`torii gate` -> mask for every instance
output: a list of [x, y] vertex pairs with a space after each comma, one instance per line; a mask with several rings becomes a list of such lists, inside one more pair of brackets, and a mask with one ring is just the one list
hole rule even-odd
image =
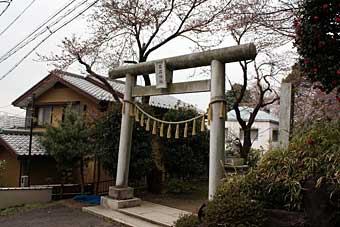
[[[253, 43], [223, 48], [185, 55], [141, 63], [134, 65], [128, 65], [115, 68], [109, 72], [109, 76], [114, 79], [126, 77], [125, 87], [124, 100], [131, 103], [136, 96], [149, 96], [187, 93], [211, 91], [211, 101], [213, 109], [219, 109], [219, 101], [225, 101], [225, 63], [254, 59], [256, 56], [256, 48]], [[128, 114], [123, 114], [122, 117], [117, 170], [116, 185], [110, 188], [109, 193], [109, 197], [102, 197], [101, 205], [114, 209], [139, 205], [140, 200], [133, 197], [133, 189], [128, 186], [129, 167], [133, 125], [133, 120]], [[213, 111], [210, 129], [209, 173], [209, 200], [212, 199], [215, 193], [223, 172], [220, 160], [224, 160], [225, 136], [225, 119], [219, 117], [218, 111]], [[211, 80], [207, 80], [178, 83], [172, 83], [172, 71], [177, 70], [206, 66], [211, 65]], [[144, 87], [136, 86], [136, 79], [138, 75], [151, 74], [156, 72], [156, 77], [157, 85]], [[127, 113], [132, 106], [127, 105], [123, 107]]]

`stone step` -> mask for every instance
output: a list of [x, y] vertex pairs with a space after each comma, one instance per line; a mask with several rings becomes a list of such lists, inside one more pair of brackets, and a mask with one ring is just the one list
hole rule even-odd
[[123, 208], [133, 207], [140, 206], [141, 202], [141, 199], [137, 198], [133, 198], [124, 200], [119, 200], [113, 199], [107, 196], [103, 196], [102, 195], [100, 204], [105, 208], [113, 210], [115, 210]]
[[173, 226], [174, 222], [181, 216], [185, 214], [189, 214], [191, 213], [185, 211], [169, 207], [156, 204], [150, 202], [142, 201], [140, 206], [138, 207], [123, 208], [118, 210], [120, 212], [140, 219], [155, 224], [166, 227], [170, 227]]
[[93, 206], [91, 207], [84, 207], [81, 209], [85, 212], [101, 217], [107, 218], [116, 222], [120, 223], [129, 227], [162, 227], [162, 225], [158, 225], [141, 219], [133, 216], [122, 213], [116, 210], [112, 210], [105, 208], [101, 206]]

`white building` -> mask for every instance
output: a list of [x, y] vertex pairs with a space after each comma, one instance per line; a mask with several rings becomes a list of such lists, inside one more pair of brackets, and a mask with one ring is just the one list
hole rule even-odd
[[10, 115], [4, 112], [1, 112], [0, 110], [0, 128], [8, 129], [15, 128], [24, 128], [25, 126], [25, 118], [23, 117], [19, 117], [14, 115]]
[[[259, 149], [264, 148], [262, 149], [267, 150], [271, 147], [275, 147], [278, 142], [278, 137], [279, 119], [273, 115], [267, 112], [260, 110], [258, 113], [252, 126], [251, 139], [252, 137], [252, 148]], [[243, 131], [241, 127], [236, 118], [236, 114], [234, 110], [228, 111], [228, 117], [225, 123], [226, 135], [226, 143], [229, 143], [237, 138], [239, 138], [243, 143]], [[241, 118], [246, 121], [248, 120], [251, 112], [253, 112], [253, 108], [245, 107], [240, 107]]]

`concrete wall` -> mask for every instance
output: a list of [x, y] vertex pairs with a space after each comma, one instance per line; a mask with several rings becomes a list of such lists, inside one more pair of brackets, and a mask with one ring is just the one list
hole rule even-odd
[[[272, 145], [273, 147], [272, 138], [272, 133], [273, 129], [278, 129], [278, 124], [272, 123], [268, 121], [258, 121], [254, 123], [252, 127], [254, 129], [258, 129], [258, 139], [253, 141], [253, 145], [252, 148], [260, 149], [261, 147], [265, 150], [268, 150]], [[227, 130], [228, 135], [226, 135], [226, 137], [233, 136], [239, 138], [240, 138], [240, 131], [241, 127], [237, 121], [226, 121], [225, 124], [225, 128], [229, 130]]]
[[44, 187], [33, 187], [29, 188], [0, 188], [0, 209], [26, 204], [35, 203], [41, 203], [50, 202], [52, 199], [52, 188]]

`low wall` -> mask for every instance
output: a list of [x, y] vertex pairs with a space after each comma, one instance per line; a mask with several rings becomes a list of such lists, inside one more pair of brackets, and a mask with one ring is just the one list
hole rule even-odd
[[0, 209], [6, 208], [9, 207], [32, 203], [39, 203], [50, 202], [52, 199], [52, 188], [50, 187], [25, 187], [21, 188], [17, 187], [19, 188], [0, 188]]

